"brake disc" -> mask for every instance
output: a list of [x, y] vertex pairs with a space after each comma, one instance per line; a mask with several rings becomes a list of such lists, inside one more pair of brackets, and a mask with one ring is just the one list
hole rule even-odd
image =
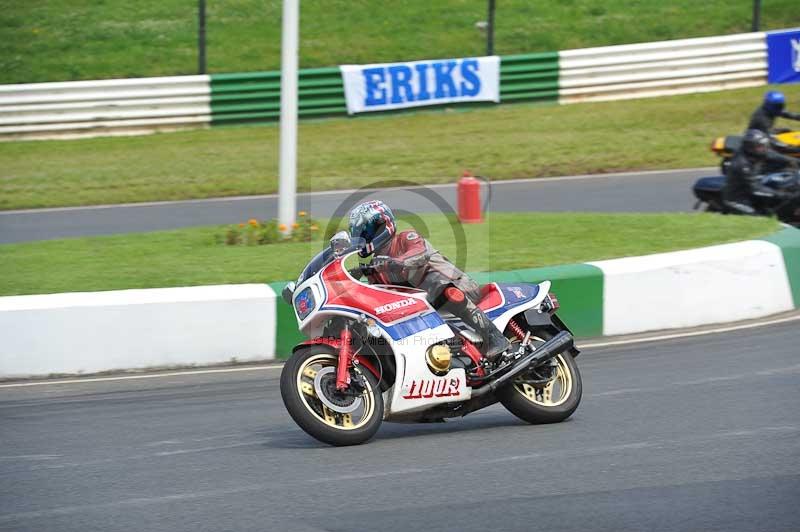
[[348, 414], [353, 412], [359, 408], [363, 402], [363, 398], [341, 393], [336, 388], [336, 368], [331, 366], [320, 369], [314, 379], [314, 388], [318, 398], [325, 406], [337, 413]]

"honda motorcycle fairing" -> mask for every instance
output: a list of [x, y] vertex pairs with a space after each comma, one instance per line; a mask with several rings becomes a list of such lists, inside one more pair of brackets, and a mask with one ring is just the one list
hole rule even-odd
[[[330, 247], [313, 258], [295, 283], [289, 283], [281, 295], [294, 308], [300, 330], [310, 339], [295, 347], [281, 374], [281, 394], [288, 412], [301, 428], [321, 441], [335, 445], [362, 444], [374, 435], [382, 421], [427, 422], [462, 416], [500, 401], [511, 412], [530, 423], [550, 423], [565, 420], [578, 407], [582, 391], [581, 377], [573, 359], [578, 353], [569, 330], [554, 313], [560, 308], [547, 280], [538, 284], [491, 283], [483, 287], [477, 305], [509, 339], [512, 345], [497, 361], [486, 361], [478, 347], [483, 339], [455, 316], [439, 313], [428, 301], [424, 291], [404, 286], [372, 285], [359, 281], [344, 264], [362, 248], [345, 233], [333, 237]], [[361, 264], [354, 270], [365, 274], [372, 266]]]
[[[324, 336], [324, 326], [331, 316], [373, 319], [395, 357], [397, 379], [386, 404], [385, 420], [391, 420], [393, 413], [424, 409], [435, 404], [469, 399], [472, 394], [463, 368], [453, 368], [443, 376], [432, 375], [424, 358], [428, 347], [456, 336], [452, 329], [426, 299], [424, 291], [389, 285], [369, 285], [355, 279], [343, 265], [347, 258], [358, 253], [353, 251], [324, 267], [317, 273], [296, 287], [293, 301], [300, 331], [312, 339]], [[512, 285], [492, 283], [484, 287], [481, 300], [478, 305], [502, 332], [505, 328], [513, 316], [539, 305], [548, 294], [550, 282], [546, 281], [538, 285]]]

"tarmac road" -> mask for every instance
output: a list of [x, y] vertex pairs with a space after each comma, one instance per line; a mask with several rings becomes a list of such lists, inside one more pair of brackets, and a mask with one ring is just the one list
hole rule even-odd
[[[277, 217], [277, 196], [266, 196], [155, 203], [0, 212], [0, 243], [5, 243], [84, 236], [140, 232], [195, 226], [237, 223], [253, 218], [268, 219]], [[531, 179], [493, 182], [490, 207], [492, 211], [520, 212], [527, 211], [553, 212], [570, 211], [605, 212], [645, 212], [690, 211], [694, 202], [691, 187], [698, 177], [717, 174], [717, 168], [696, 169]], [[443, 200], [448, 209], [456, 209], [455, 185], [435, 185], [426, 187], [427, 191], [394, 189], [374, 193], [367, 197], [379, 197], [395, 209], [420, 213], [441, 211], [431, 197], [435, 196]], [[298, 209], [309, 211], [316, 217], [326, 218], [334, 214], [351, 195], [351, 191], [298, 194]]]
[[540, 426], [522, 424], [499, 406], [444, 424], [414, 425], [384, 424], [374, 441], [361, 447], [333, 448], [318, 444], [299, 430], [284, 411], [277, 384], [279, 370], [271, 369], [115, 381], [0, 388], [0, 531], [208, 531], [483, 530], [678, 531], [796, 531], [800, 520], [800, 368], [797, 321], [746, 330], [648, 343], [586, 349], [578, 360], [584, 379], [584, 400], [575, 415], [563, 424]]

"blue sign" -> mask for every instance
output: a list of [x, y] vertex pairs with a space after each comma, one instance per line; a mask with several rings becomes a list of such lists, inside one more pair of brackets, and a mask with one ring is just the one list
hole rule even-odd
[[785, 83], [800, 83], [800, 28], [767, 33], [768, 71], [768, 83], [772, 84]]
[[499, 101], [499, 56], [452, 59], [362, 65], [341, 65], [348, 112], [354, 113], [471, 101]]
[[[480, 91], [481, 81], [477, 74], [479, 67], [477, 59], [467, 59], [459, 61], [454, 60], [415, 64], [413, 69], [405, 64], [367, 68], [361, 71], [366, 87], [365, 107], [382, 106], [388, 103], [397, 104], [434, 99], [440, 100], [460, 96], [476, 96]], [[428, 69], [432, 69], [434, 74], [434, 87], [428, 87]], [[455, 74], [459, 74], [461, 79], [457, 84]], [[411, 84], [416, 77], [417, 83]]]

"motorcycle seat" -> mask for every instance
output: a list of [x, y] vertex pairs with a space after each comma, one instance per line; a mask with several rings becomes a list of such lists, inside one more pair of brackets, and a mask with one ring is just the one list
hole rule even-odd
[[490, 283], [481, 287], [481, 294], [477, 306], [484, 311], [500, 306], [503, 302], [503, 297], [501, 292], [496, 283]]

